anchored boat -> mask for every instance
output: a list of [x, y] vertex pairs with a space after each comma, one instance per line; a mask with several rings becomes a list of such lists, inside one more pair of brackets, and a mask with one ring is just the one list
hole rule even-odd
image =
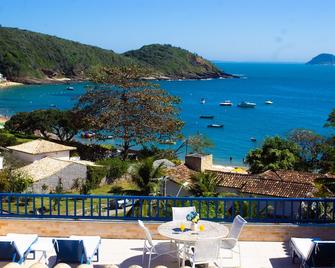
[[222, 106], [233, 106], [233, 103], [229, 100], [225, 100], [225, 101], [220, 103], [219, 105]]
[[206, 127], [210, 128], [223, 128], [224, 125], [222, 124], [211, 124]]
[[239, 102], [238, 107], [245, 108], [254, 108], [256, 107], [256, 103], [249, 102], [245, 101], [244, 101], [240, 103]]
[[212, 119], [215, 117], [212, 115], [200, 115], [200, 118], [203, 119]]

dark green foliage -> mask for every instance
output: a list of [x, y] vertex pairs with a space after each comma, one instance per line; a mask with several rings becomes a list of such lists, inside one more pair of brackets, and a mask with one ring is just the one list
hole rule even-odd
[[128, 168], [129, 164], [128, 162], [119, 158], [109, 158], [98, 161], [97, 160], [97, 164], [105, 166], [105, 167], [107, 171], [107, 176], [106, 174], [107, 182], [109, 183], [113, 182], [115, 179], [119, 178], [126, 173]]
[[9, 169], [8, 170], [7, 168], [0, 171], [0, 192], [8, 192], [21, 193], [25, 191], [28, 187], [32, 185], [33, 181], [31, 178], [20, 172]]
[[246, 162], [249, 164], [251, 173], [258, 173], [263, 172], [267, 170], [277, 170], [284, 169], [288, 170], [293, 169], [296, 167], [300, 160], [299, 153], [300, 149], [298, 145], [293, 142], [283, 138], [277, 136], [266, 138], [261, 147], [250, 151], [249, 152], [246, 157]]
[[96, 161], [101, 160], [107, 157], [111, 150], [108, 149], [98, 144], [84, 144], [77, 142], [71, 141], [70, 143], [66, 143], [70, 146], [73, 146], [77, 148], [77, 152], [81, 159], [95, 162]]
[[175, 78], [200, 78], [205, 74], [211, 75], [214, 77], [218, 77], [224, 74], [211, 63], [203, 58], [184, 49], [179, 48], [168, 45], [152, 44], [154, 45], [147, 45], [137, 50], [129, 51], [123, 54], [127, 57], [138, 60], [139, 62], [152, 69], [159, 72], [160, 74]]
[[325, 127], [330, 127], [335, 129], [335, 109], [333, 109], [333, 110], [329, 115], [329, 116], [325, 125]]
[[320, 162], [320, 168], [321, 172], [326, 173], [330, 173], [335, 174], [335, 136], [331, 138], [330, 138], [324, 143], [322, 148], [323, 152]]
[[85, 76], [94, 66], [111, 65], [123, 65], [131, 63], [132, 60], [117, 54], [110, 50], [107, 50], [92, 46], [82, 44], [48, 35], [13, 28], [1, 27], [0, 30], [0, 72], [10, 79], [25, 77], [32, 78], [43, 78], [46, 76], [52, 77], [56, 76], [79, 77], [85, 78]]
[[298, 169], [306, 171], [316, 171], [319, 167], [319, 163], [321, 158], [323, 154], [324, 144], [324, 138], [321, 136], [310, 130], [304, 129], [296, 129], [292, 131], [288, 136], [288, 140], [293, 142], [299, 146], [299, 152], [300, 162], [297, 166]]
[[7, 131], [0, 130], [0, 146], [5, 147], [15, 145], [17, 144], [17, 140], [15, 136], [11, 134], [6, 132]]
[[138, 157], [141, 159], [145, 159], [149, 157], [151, 157], [155, 159], [161, 159], [166, 158], [164, 159], [175, 160], [179, 158], [174, 150], [165, 149], [161, 149], [154, 145], [149, 146], [143, 145], [142, 149], [138, 151]]
[[207, 172], [200, 172], [202, 173], [197, 173], [192, 176], [191, 178], [193, 182], [191, 189], [191, 192], [196, 196], [210, 197], [217, 196], [218, 194], [217, 190], [217, 186], [219, 181], [216, 174], [215, 173]]
[[134, 172], [133, 177], [134, 182], [139, 186], [140, 191], [138, 194], [147, 196], [150, 195], [154, 195], [158, 192], [159, 184], [157, 179], [161, 177], [163, 174], [161, 165], [155, 168], [153, 165], [154, 160], [152, 159], [154, 158], [148, 158], [144, 160], [136, 167], [136, 168]]
[[79, 114], [72, 111], [63, 111], [55, 109], [49, 109], [47, 110], [37, 110], [30, 112], [21, 112], [16, 114], [9, 119], [5, 124], [5, 129], [12, 131], [27, 134], [33, 134], [35, 130], [39, 130], [42, 135], [46, 138], [48, 138], [48, 134], [51, 133], [57, 136], [60, 141], [69, 141], [78, 133], [80, 129], [84, 128], [84, 125]]
[[100, 184], [103, 178], [106, 177], [106, 169], [105, 167], [95, 166], [88, 166], [87, 169], [87, 177], [86, 182], [87, 186], [89, 189], [93, 189], [97, 188]]
[[48, 35], [15, 28], [0, 27], [0, 72], [5, 76], [11, 80], [33, 82], [41, 79], [59, 77], [68, 77], [78, 79], [85, 79], [91, 71], [99, 67], [106, 66], [122, 66], [137, 63], [144, 67], [148, 67], [154, 69], [157, 74], [171, 76], [181, 78], [192, 78], [215, 77], [223, 75], [214, 65], [202, 58], [183, 49], [177, 48], [167, 45], [156, 45], [146, 46], [139, 50], [130, 51], [122, 55], [116, 53], [111, 50], [108, 50]]

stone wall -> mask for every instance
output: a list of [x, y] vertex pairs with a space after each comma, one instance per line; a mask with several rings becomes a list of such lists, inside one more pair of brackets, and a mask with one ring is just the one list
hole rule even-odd
[[[44, 220], [0, 219], [0, 235], [5, 235], [8, 233], [25, 233], [36, 234], [47, 237], [66, 237], [72, 235], [98, 235], [104, 238], [133, 239], [144, 239], [143, 234], [138, 226], [137, 222], [107, 221], [65, 221], [52, 219]], [[267, 241], [278, 242], [287, 241], [292, 237], [318, 237], [322, 239], [335, 240], [335, 225], [326, 224], [312, 225], [275, 224], [247, 224], [243, 230], [239, 240], [244, 241]], [[153, 223], [149, 222], [145, 223], [152, 232], [154, 239], [167, 239], [158, 235], [157, 228], [160, 223]], [[230, 229], [230, 223], [226, 226]]]

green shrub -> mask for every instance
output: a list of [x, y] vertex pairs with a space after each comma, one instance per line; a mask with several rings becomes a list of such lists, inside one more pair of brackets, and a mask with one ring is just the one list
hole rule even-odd
[[17, 142], [17, 140], [15, 136], [9, 133], [3, 132], [5, 131], [1, 131], [0, 134], [0, 146], [5, 147], [15, 145]]
[[87, 168], [87, 172], [86, 187], [88, 187], [88, 189], [93, 189], [97, 188], [100, 184], [103, 178], [106, 177], [106, 169], [105, 167], [97, 166], [88, 166]]
[[101, 160], [97, 162], [99, 165], [102, 165], [106, 167], [107, 172], [106, 179], [107, 177], [107, 182], [110, 183], [114, 181], [115, 179], [119, 178], [126, 173], [129, 165], [130, 164], [126, 161], [122, 160], [119, 158], [109, 158], [107, 159]]

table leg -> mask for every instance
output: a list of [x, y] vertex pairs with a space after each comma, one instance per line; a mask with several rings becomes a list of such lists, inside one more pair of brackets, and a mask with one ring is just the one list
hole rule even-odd
[[182, 256], [183, 254], [182, 259], [182, 267], [185, 267], [185, 263], [186, 253], [186, 242], [182, 243], [184, 244], [183, 247], [183, 253]]

